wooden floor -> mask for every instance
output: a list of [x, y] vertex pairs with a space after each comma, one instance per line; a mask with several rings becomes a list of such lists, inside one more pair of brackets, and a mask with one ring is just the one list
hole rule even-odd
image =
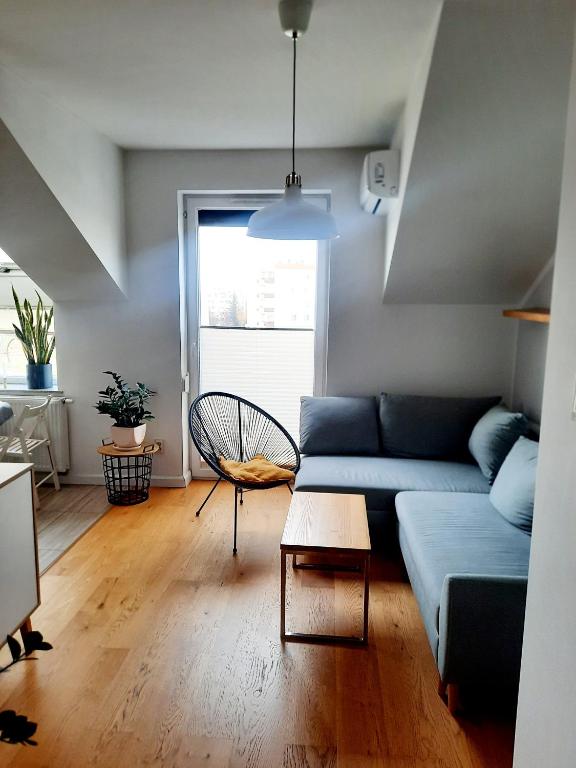
[[[456, 722], [436, 694], [436, 671], [415, 602], [398, 566], [373, 556], [370, 610], [370, 645], [365, 649], [279, 643], [279, 542], [290, 495], [284, 488], [247, 495], [239, 516], [239, 554], [231, 557], [232, 489], [221, 484], [198, 520], [193, 512], [209, 485], [197, 481], [188, 489], [154, 489], [149, 502], [136, 507], [114, 508], [42, 577], [43, 604], [32, 621], [56, 647], [0, 676], [0, 710], [11, 708], [37, 722], [37, 747], [0, 744], [0, 765], [6, 768], [72, 768], [129, 766], [307, 768], [510, 768], [513, 733], [511, 720], [477, 715]], [[361, 620], [361, 586], [351, 577], [334, 581], [331, 575], [300, 571], [288, 574], [289, 622], [298, 629], [340, 631], [350, 627], [335, 615]]]
[[76, 485], [62, 485], [60, 492], [48, 485], [42, 485], [39, 489], [40, 504], [37, 514], [39, 560], [41, 574], [57, 560], [110, 508], [104, 486]]

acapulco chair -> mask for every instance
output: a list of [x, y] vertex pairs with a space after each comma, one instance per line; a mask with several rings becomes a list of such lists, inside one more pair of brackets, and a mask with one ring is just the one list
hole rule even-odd
[[239, 480], [226, 473], [220, 465], [220, 458], [242, 462], [248, 461], [260, 454], [273, 464], [297, 473], [300, 467], [300, 454], [295, 442], [284, 427], [267, 412], [244, 398], [226, 392], [208, 392], [197, 397], [191, 405], [189, 413], [189, 428], [192, 439], [200, 455], [218, 477], [210, 491], [195, 514], [198, 516], [221, 481], [225, 480], [234, 486], [234, 530], [233, 553], [237, 554], [237, 525], [238, 503], [243, 504], [243, 491], [264, 490], [284, 485], [293, 493], [288, 480], [253, 482]]

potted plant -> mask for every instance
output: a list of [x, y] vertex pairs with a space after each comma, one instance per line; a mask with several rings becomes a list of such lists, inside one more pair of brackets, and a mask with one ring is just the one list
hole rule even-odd
[[115, 446], [121, 449], [128, 450], [140, 446], [144, 440], [146, 432], [146, 423], [155, 417], [144, 407], [155, 393], [139, 381], [136, 388], [130, 388], [120, 375], [111, 371], [103, 372], [113, 378], [115, 386], [108, 385], [105, 389], [98, 393], [103, 398], [94, 406], [100, 414], [108, 415], [115, 421], [111, 429], [111, 436]]
[[20, 342], [27, 358], [27, 381], [29, 389], [50, 389], [53, 385], [53, 375], [50, 361], [54, 350], [55, 342], [54, 336], [50, 337], [50, 330], [53, 318], [53, 306], [46, 310], [41, 297], [37, 291], [38, 302], [35, 311], [27, 298], [22, 305], [14, 288], [12, 285], [12, 292], [20, 326], [13, 324], [16, 336]]

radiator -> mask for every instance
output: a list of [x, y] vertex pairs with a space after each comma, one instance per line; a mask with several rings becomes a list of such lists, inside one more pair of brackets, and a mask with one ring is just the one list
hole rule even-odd
[[[45, 420], [51, 437], [54, 457], [58, 472], [65, 472], [70, 469], [70, 457], [68, 423], [68, 411], [65, 397], [53, 397], [47, 410]], [[42, 396], [5, 396], [0, 392], [0, 400], [9, 403], [13, 410], [14, 416], [0, 426], [0, 435], [10, 435], [15, 418], [19, 416], [26, 405], [36, 406], [46, 399]], [[40, 471], [49, 471], [50, 466], [46, 447], [40, 447], [34, 454], [34, 460], [35, 468]]]

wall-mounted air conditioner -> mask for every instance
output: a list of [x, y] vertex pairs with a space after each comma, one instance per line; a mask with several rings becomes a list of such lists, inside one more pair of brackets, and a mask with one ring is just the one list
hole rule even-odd
[[400, 150], [382, 150], [368, 153], [364, 159], [360, 189], [360, 200], [362, 208], [370, 214], [381, 215], [386, 215], [388, 211], [387, 200], [398, 197], [400, 162]]

